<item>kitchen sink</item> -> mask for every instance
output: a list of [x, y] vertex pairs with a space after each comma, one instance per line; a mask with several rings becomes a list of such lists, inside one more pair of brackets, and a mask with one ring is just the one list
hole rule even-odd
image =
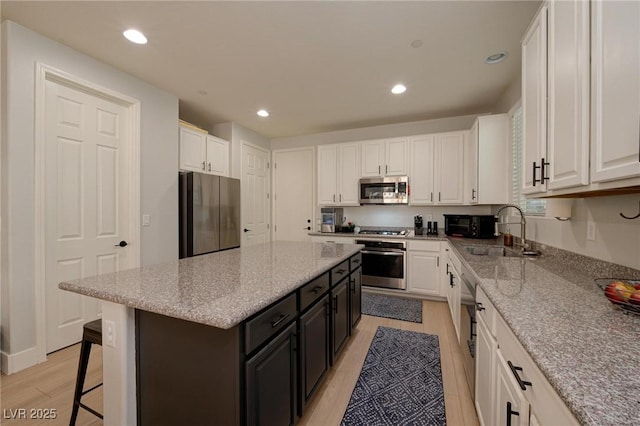
[[463, 246], [470, 254], [478, 256], [499, 257], [507, 256], [508, 257], [514, 257], [519, 255], [515, 251], [509, 250], [502, 246], [468, 246]]

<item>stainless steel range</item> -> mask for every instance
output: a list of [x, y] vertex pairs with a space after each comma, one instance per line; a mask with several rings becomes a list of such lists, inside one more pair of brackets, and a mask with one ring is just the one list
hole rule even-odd
[[[406, 289], [405, 271], [406, 269], [406, 242], [401, 240], [385, 239], [358, 239], [355, 243], [365, 245], [365, 248], [361, 250], [362, 256], [362, 284], [366, 286], [403, 290]], [[378, 229], [374, 230], [361, 230], [358, 235], [369, 236], [381, 235], [382, 236], [393, 236], [401, 238], [407, 235], [407, 230], [389, 230]]]

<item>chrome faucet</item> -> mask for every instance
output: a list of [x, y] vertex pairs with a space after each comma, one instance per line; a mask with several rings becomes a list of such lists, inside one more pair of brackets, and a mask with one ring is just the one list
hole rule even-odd
[[[500, 207], [495, 215], [496, 219], [499, 219], [499, 216], [502, 210], [512, 207], [516, 209], [520, 213], [521, 219], [519, 223], [521, 227], [520, 237], [521, 241], [520, 245], [521, 245], [524, 252], [528, 249], [528, 244], [526, 241], [526, 221], [525, 216], [521, 208], [515, 205], [511, 204], [507, 204]], [[517, 222], [504, 222], [502, 223], [498, 222], [498, 224], [517, 224]]]

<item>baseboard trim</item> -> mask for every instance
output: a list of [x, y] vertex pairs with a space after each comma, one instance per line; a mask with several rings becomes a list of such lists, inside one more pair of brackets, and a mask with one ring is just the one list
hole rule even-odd
[[0, 353], [0, 357], [1, 369], [4, 374], [12, 374], [38, 364], [39, 363], [37, 347], [33, 347], [26, 350], [13, 354], [8, 354], [2, 350]]

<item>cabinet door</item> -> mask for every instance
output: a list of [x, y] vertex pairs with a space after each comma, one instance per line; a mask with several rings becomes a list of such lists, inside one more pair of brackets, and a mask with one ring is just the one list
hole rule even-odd
[[338, 149], [337, 186], [338, 200], [341, 205], [346, 205], [359, 206], [359, 189], [360, 167], [360, 144], [341, 144]]
[[496, 352], [497, 359], [496, 364], [497, 369], [496, 384], [495, 416], [495, 420], [494, 424], [499, 425], [526, 426], [529, 424], [529, 405], [522, 393], [509, 367], [503, 357], [499, 348]]
[[440, 295], [439, 270], [439, 253], [435, 253], [420, 251], [410, 251], [408, 254], [408, 282], [407, 284], [409, 292], [438, 296]]
[[367, 141], [362, 143], [362, 164], [361, 177], [367, 177], [384, 176], [384, 162], [385, 146], [384, 141]]
[[464, 132], [451, 133], [441, 134], [436, 136], [436, 165], [435, 169], [436, 173], [436, 189], [438, 193], [437, 200], [439, 204], [463, 204], [463, 166], [465, 135]]
[[390, 176], [394, 175], [399, 176], [407, 175], [408, 171], [407, 163], [408, 161], [408, 151], [409, 147], [407, 138], [399, 138], [395, 139], [387, 140], [385, 144], [385, 156], [384, 175]]
[[206, 172], [206, 134], [195, 130], [180, 126], [179, 129], [179, 168], [182, 170], [186, 170], [200, 172]]
[[247, 394], [246, 407], [247, 424], [254, 425], [294, 425], [296, 418], [297, 377], [295, 341], [296, 325], [295, 321], [262, 350], [249, 360], [246, 364], [246, 390]]
[[476, 315], [477, 324], [476, 322], [477, 336], [475, 357], [476, 367], [475, 396], [475, 404], [480, 424], [483, 426], [490, 426], [498, 423], [494, 422], [495, 393], [496, 359], [497, 343], [496, 338], [492, 335], [484, 321], [479, 315]]
[[493, 115], [483, 116], [478, 118], [477, 162], [477, 191], [476, 195], [478, 204], [507, 204], [509, 200], [509, 186], [512, 174], [510, 169], [511, 161], [509, 157], [509, 118], [507, 114], [497, 114]]
[[361, 268], [359, 268], [351, 273], [350, 278], [350, 289], [351, 293], [350, 298], [350, 321], [351, 329], [353, 329], [361, 319], [362, 303], [362, 295], [361, 280], [362, 272]]
[[434, 203], [434, 167], [435, 137], [431, 135], [412, 137], [410, 142], [410, 194], [409, 199], [411, 205], [430, 205]]
[[300, 317], [300, 359], [299, 357], [301, 376], [300, 375], [302, 396], [300, 398], [300, 416], [302, 416], [305, 407], [316, 390], [320, 385], [330, 367], [330, 337], [329, 304], [329, 295], [327, 294], [321, 299], [308, 311]]
[[593, 1], [592, 6], [592, 111], [591, 182], [600, 182], [621, 179], [640, 175], [640, 1]]
[[207, 136], [206, 141], [207, 173], [223, 176], [229, 176], [229, 142], [219, 138], [211, 136]]
[[318, 192], [317, 196], [319, 205], [335, 205], [338, 200], [336, 199], [337, 177], [337, 148], [334, 144], [330, 146], [318, 146], [318, 179], [317, 183], [318, 187]]
[[343, 279], [337, 286], [333, 288], [331, 292], [332, 324], [332, 365], [344, 346], [349, 335], [350, 328], [349, 315], [349, 293], [348, 289], [349, 279]]
[[523, 115], [522, 132], [523, 144], [521, 161], [523, 181], [522, 186], [522, 194], [546, 192], [546, 184], [540, 184], [541, 172], [541, 160], [546, 157], [546, 134], [547, 130], [546, 115], [547, 66], [546, 62], [547, 54], [547, 9], [544, 5], [532, 23], [522, 43], [522, 111]]
[[447, 300], [451, 316], [455, 331], [456, 331], [457, 341], [459, 341], [460, 315], [460, 292], [459, 294], [460, 282], [458, 276], [450, 261], [446, 262], [447, 276]]
[[547, 152], [549, 159], [547, 188], [552, 189], [560, 189], [588, 184], [589, 156], [589, 1], [553, 1], [548, 3], [548, 105], [549, 111]]
[[479, 120], [477, 119], [472, 127], [466, 144], [466, 148], [464, 153], [465, 163], [465, 183], [464, 198], [465, 204], [478, 204], [478, 150], [479, 136], [478, 132], [479, 128]]

